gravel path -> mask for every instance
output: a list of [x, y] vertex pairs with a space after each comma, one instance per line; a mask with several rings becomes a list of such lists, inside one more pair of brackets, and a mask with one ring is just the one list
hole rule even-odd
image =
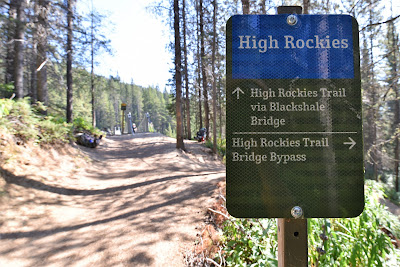
[[119, 136], [107, 138], [102, 145], [95, 149], [80, 148], [94, 162], [84, 165], [83, 160], [67, 163], [68, 157], [57, 155], [48, 157], [48, 162], [42, 162], [33, 155], [23, 164], [25, 168], [12, 171], [6, 168], [0, 168], [2, 176], [8, 181], [7, 194], [0, 203], [0, 266], [183, 266], [183, 252], [192, 245], [196, 237], [196, 227], [201, 224], [207, 207], [211, 205], [216, 195], [216, 184], [225, 178], [225, 167], [211, 156], [205, 148], [194, 142], [186, 141], [187, 153], [175, 150], [175, 140], [159, 134], [142, 134], [132, 136]]

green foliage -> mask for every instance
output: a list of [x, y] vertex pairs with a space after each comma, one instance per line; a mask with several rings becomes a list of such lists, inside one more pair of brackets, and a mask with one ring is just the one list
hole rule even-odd
[[[217, 138], [217, 150], [220, 155], [225, 158], [226, 154], [226, 139], [224, 138]], [[213, 148], [213, 143], [211, 139], [210, 139], [205, 142], [205, 146], [209, 148]]]
[[73, 131], [76, 132], [89, 132], [95, 135], [101, 135], [101, 133], [98, 129], [94, 127], [88, 122], [82, 118], [78, 117], [73, 120]]
[[11, 110], [13, 105], [13, 101], [9, 99], [0, 99], [0, 119], [5, 116], [9, 115], [10, 111]]
[[15, 136], [22, 141], [32, 141], [39, 144], [58, 143], [67, 142], [69, 139], [69, 134], [71, 126], [61, 120], [51, 116], [44, 116], [39, 113], [38, 110], [43, 110], [44, 106], [39, 103], [35, 106], [31, 106], [27, 97], [26, 99], [16, 101], [8, 99], [0, 99], [0, 124], [4, 131]]
[[[389, 237], [382, 229], [386, 229], [398, 237], [400, 233], [400, 228], [398, 220], [385, 209], [378, 201], [379, 197], [383, 197], [382, 187], [378, 190], [374, 190], [379, 184], [372, 182], [368, 182], [366, 189], [366, 200], [364, 212], [358, 218], [344, 219], [315, 219], [309, 220], [309, 260], [313, 266], [319, 265], [326, 266], [386, 266], [389, 259], [395, 259], [400, 260], [399, 251], [394, 248]], [[399, 262], [392, 266], [398, 266]]]
[[175, 129], [172, 129], [171, 126], [172, 125], [168, 125], [168, 127], [165, 132], [166, 135], [173, 138], [176, 138], [176, 133]]
[[385, 183], [384, 190], [384, 194], [385, 198], [389, 199], [389, 200], [397, 205], [400, 205], [400, 192], [396, 192], [395, 188], [393, 186], [389, 186], [386, 184]]
[[66, 122], [60, 123], [58, 123], [54, 122], [52, 117], [47, 117], [46, 119], [39, 121], [39, 134], [36, 136], [39, 138], [37, 142], [44, 143], [68, 142], [69, 139], [70, 127]]
[[238, 219], [231, 217], [231, 219], [226, 221], [223, 229], [224, 235], [222, 242], [224, 249], [224, 260], [220, 259], [216, 261], [225, 261], [228, 266], [278, 266], [277, 257], [276, 258], [277, 250], [276, 221], [272, 219], [264, 219], [260, 220], [254, 219]]
[[12, 94], [14, 90], [14, 86], [13, 83], [9, 83], [5, 84], [0, 83], [0, 97], [10, 97]]
[[[383, 189], [381, 185], [373, 181], [368, 181], [366, 187], [365, 209], [359, 217], [353, 218], [335, 219], [321, 218], [308, 220], [309, 266], [400, 266], [400, 251], [394, 247], [389, 236], [389, 233], [398, 238], [400, 234], [400, 224], [398, 219], [379, 203], [379, 199], [383, 197]], [[236, 219], [231, 217], [225, 224], [223, 231], [224, 260], [228, 266], [276, 266], [277, 238], [276, 220], [266, 219], [261, 220], [251, 219]]]

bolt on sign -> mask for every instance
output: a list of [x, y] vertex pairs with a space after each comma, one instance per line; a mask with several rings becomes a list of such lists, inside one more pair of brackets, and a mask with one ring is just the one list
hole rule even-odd
[[353, 17], [346, 15], [305, 15], [284, 14], [280, 15], [235, 15], [227, 21], [227, 153], [226, 159], [227, 171], [227, 207], [230, 214], [236, 217], [281, 218], [290, 218], [292, 207], [301, 207], [305, 218], [324, 217], [356, 217], [362, 212], [364, 205], [364, 188], [361, 94], [358, 23]]

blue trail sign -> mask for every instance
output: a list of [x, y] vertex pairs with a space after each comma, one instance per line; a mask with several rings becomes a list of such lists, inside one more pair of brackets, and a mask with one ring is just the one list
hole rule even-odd
[[285, 15], [236, 15], [230, 18], [227, 25], [227, 208], [231, 215], [238, 217], [256, 217], [289, 218], [292, 207], [300, 206], [306, 218], [319, 217], [354, 217], [361, 213], [364, 207], [362, 122], [358, 24], [353, 17], [346, 15]]

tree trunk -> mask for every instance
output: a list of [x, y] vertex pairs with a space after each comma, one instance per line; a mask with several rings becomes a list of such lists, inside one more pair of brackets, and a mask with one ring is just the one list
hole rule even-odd
[[37, 48], [37, 44], [38, 40], [37, 35], [38, 29], [39, 4], [38, 1], [34, 1], [34, 16], [32, 21], [35, 26], [32, 30], [32, 47], [31, 64], [30, 62], [31, 71], [30, 69], [31, 74], [30, 91], [31, 103], [36, 103], [37, 101]]
[[175, 46], [175, 71], [176, 93], [176, 101], [175, 105], [176, 109], [177, 131], [176, 135], [177, 137], [177, 141], [176, 148], [185, 150], [184, 149], [182, 120], [181, 107], [182, 84], [181, 71], [181, 53], [180, 38], [179, 15], [179, 0], [174, 0], [174, 24]]
[[213, 15], [213, 31], [212, 52], [212, 67], [213, 83], [212, 94], [213, 100], [212, 98], [213, 114], [213, 153], [216, 154], [217, 152], [217, 127], [216, 123], [217, 119], [217, 113], [216, 102], [217, 98], [216, 89], [216, 78], [215, 67], [216, 47], [216, 20], [217, 4], [217, 0], [214, 0], [213, 3], [214, 10]]
[[398, 70], [397, 66], [398, 62], [398, 57], [397, 53], [398, 49], [398, 41], [394, 23], [392, 22], [388, 25], [391, 30], [390, 36], [392, 40], [393, 57], [387, 57], [393, 61], [388, 63], [391, 67], [390, 71], [391, 73], [391, 78], [392, 88], [395, 93], [395, 103], [394, 128], [393, 126], [395, 139], [394, 156], [394, 160], [395, 182], [395, 188], [396, 192], [399, 192], [399, 140], [398, 133], [400, 121], [400, 110], [398, 80]]
[[249, 0], [241, 0], [242, 4], [243, 15], [244, 14], [250, 14], [250, 4]]
[[[374, 178], [376, 180], [378, 180], [378, 167], [380, 160], [379, 161], [379, 156], [377, 144], [377, 119], [378, 114], [377, 113], [378, 107], [376, 107], [378, 101], [377, 97], [378, 99], [377, 87], [375, 83], [374, 67], [373, 46], [373, 42], [374, 36], [372, 33], [372, 29], [371, 27], [370, 40], [370, 65], [371, 63], [370, 72], [370, 81], [372, 88], [372, 110], [373, 114], [372, 129], [372, 135], [373, 147], [372, 152], [371, 154], [373, 158], [373, 162]], [[372, 5], [370, 5], [369, 14], [369, 21], [371, 25], [372, 23]]]
[[5, 83], [9, 83], [13, 81], [14, 81], [14, 66], [15, 50], [14, 46], [15, 46], [14, 38], [15, 36], [16, 24], [15, 22], [17, 18], [17, 2], [15, 1], [11, 1], [10, 4], [8, 12], [7, 38], [6, 49], [6, 66], [5, 79]]
[[67, 37], [67, 91], [67, 108], [66, 112], [67, 122], [71, 123], [73, 119], [73, 97], [72, 64], [72, 57], [73, 49], [72, 51], [73, 29], [73, 1], [75, 0], [68, 0], [67, 3], [67, 32], [68, 30]]
[[[47, 76], [47, 68], [46, 64], [47, 60], [47, 35], [48, 35], [47, 31], [48, 25], [47, 27], [48, 22], [47, 17], [49, 1], [45, 0], [39, 0], [39, 9], [37, 27], [36, 31], [37, 37], [37, 60], [36, 64], [37, 86], [37, 95], [38, 101], [42, 102], [46, 107], [48, 104], [48, 99]], [[47, 114], [47, 111], [43, 111], [44, 114]]]
[[17, 16], [16, 24], [16, 28], [14, 42], [15, 55], [14, 60], [14, 84], [15, 88], [16, 96], [19, 99], [23, 98], [24, 95], [23, 84], [24, 49], [25, 25], [25, 14], [26, 0], [15, 0]]
[[303, 0], [303, 14], [309, 14], [309, 8], [310, 0]]
[[187, 51], [186, 34], [186, 14], [185, 10], [186, 6], [185, 0], [183, 0], [182, 12], [183, 26], [183, 35], [184, 41], [183, 39], [184, 51], [184, 63], [185, 83], [185, 93], [186, 99], [185, 97], [186, 103], [186, 121], [187, 135], [187, 139], [191, 140], [191, 136], [190, 115], [190, 106], [189, 87], [188, 66], [188, 61], [187, 59], [188, 55]]
[[196, 3], [196, 7], [197, 13], [196, 17], [197, 23], [196, 22], [197, 28], [197, 53], [198, 73], [198, 79], [197, 77], [198, 85], [198, 94], [199, 100], [198, 98], [199, 114], [199, 128], [200, 130], [203, 126], [202, 113], [202, 104], [201, 97], [202, 93], [201, 86], [201, 60], [200, 45], [201, 35], [199, 19], [200, 15], [200, 9], [197, 2]]
[[266, 14], [266, 0], [261, 0], [260, 3], [261, 14]]
[[203, 0], [200, 0], [200, 7], [199, 5], [200, 13], [200, 31], [201, 39], [200, 37], [201, 43], [200, 41], [201, 51], [201, 69], [202, 73], [203, 91], [204, 104], [205, 118], [205, 127], [207, 131], [206, 140], [210, 139], [209, 138], [209, 107], [208, 100], [207, 79], [206, 73], [205, 58], [205, 49], [204, 38], [205, 32], [204, 34], [203, 19]]
[[93, 1], [92, 3], [91, 23], [91, 93], [92, 119], [92, 126], [95, 127], [96, 127], [96, 123], [95, 104], [95, 99], [94, 76], [94, 20], [93, 15], [94, 17], [93, 10]]

